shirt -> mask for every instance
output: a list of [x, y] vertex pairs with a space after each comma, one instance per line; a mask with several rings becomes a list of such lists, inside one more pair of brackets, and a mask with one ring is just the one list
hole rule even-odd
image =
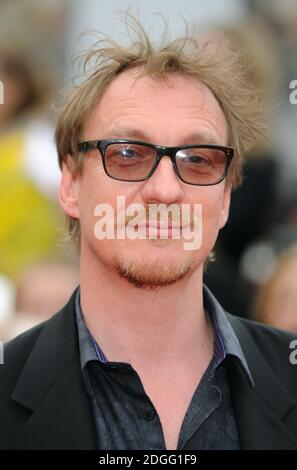
[[[139, 377], [132, 365], [127, 363], [109, 361], [86, 326], [80, 304], [80, 292], [78, 288], [76, 299], [76, 317], [78, 332], [81, 368], [86, 389], [91, 401], [97, 437], [97, 450], [166, 450], [161, 422], [152, 402], [146, 393]], [[205, 285], [203, 291], [204, 306], [205, 310], [212, 320], [214, 331], [214, 351], [213, 356], [194, 393], [184, 418], [178, 438], [177, 450], [204, 450], [208, 449], [217, 450], [239, 450], [239, 442], [236, 424], [224, 362], [228, 355], [232, 355], [239, 361], [251, 384], [254, 385], [253, 380], [244, 355], [236, 335], [222, 307]], [[195, 442], [199, 442], [199, 448], [192, 448], [191, 439], [195, 434]]]

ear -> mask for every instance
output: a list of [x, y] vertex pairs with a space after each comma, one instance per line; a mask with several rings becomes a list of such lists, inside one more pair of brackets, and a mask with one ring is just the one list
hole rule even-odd
[[231, 189], [230, 185], [226, 185], [224, 191], [223, 201], [223, 205], [221, 210], [220, 219], [219, 229], [222, 229], [225, 225], [227, 221], [229, 216], [229, 212], [231, 199]]
[[[67, 163], [63, 162], [62, 167], [62, 174], [59, 193], [59, 203], [65, 213], [69, 216], [73, 218], [80, 219], [79, 206], [79, 199], [80, 179], [79, 175], [73, 175], [69, 169]], [[67, 156], [66, 162], [69, 162], [69, 159], [71, 159], [71, 156]]]

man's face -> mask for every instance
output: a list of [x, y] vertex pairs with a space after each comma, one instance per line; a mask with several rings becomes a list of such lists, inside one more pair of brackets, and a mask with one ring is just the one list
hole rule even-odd
[[[125, 182], [112, 179], [104, 171], [101, 156], [98, 149], [85, 154], [82, 176], [73, 178], [64, 164], [60, 199], [62, 207], [68, 215], [80, 219], [81, 233], [81, 255], [126, 279], [137, 287], [148, 288], [171, 284], [189, 275], [198, 269], [202, 270], [203, 263], [214, 246], [219, 230], [226, 222], [228, 214], [230, 198], [230, 190], [224, 181], [214, 186], [195, 186], [182, 182], [175, 173], [170, 158], [165, 155], [161, 160], [154, 174], [147, 180], [139, 182]], [[209, 144], [228, 145], [228, 134], [226, 120], [218, 103], [208, 88], [179, 74], [172, 75], [167, 83], [147, 77], [136, 78], [136, 70], [125, 72], [118, 76], [105, 91], [99, 103], [85, 124], [81, 141], [108, 139], [132, 139], [165, 146], [175, 146], [197, 144]], [[152, 239], [110, 239], [98, 240], [94, 234], [94, 226], [98, 219], [94, 214], [95, 207], [102, 203], [112, 205], [116, 214], [117, 196], [124, 196], [125, 207], [137, 202], [147, 208], [149, 204], [174, 204], [182, 208], [183, 204], [202, 204], [202, 246], [195, 250], [184, 250], [184, 238], [174, 239], [169, 235], [168, 240]]]

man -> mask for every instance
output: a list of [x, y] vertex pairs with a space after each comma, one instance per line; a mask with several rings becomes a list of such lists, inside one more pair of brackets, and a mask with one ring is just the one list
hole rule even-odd
[[[227, 222], [231, 191], [240, 182], [241, 156], [251, 145], [260, 123], [254, 92], [245, 81], [237, 55], [217, 40], [200, 42], [188, 37], [156, 49], [138, 24], [139, 38], [131, 47], [123, 47], [114, 43], [92, 49], [85, 65], [94, 59], [97, 65], [87, 80], [73, 91], [58, 121], [56, 138], [62, 172], [60, 203], [68, 218], [70, 234], [80, 243], [80, 285], [67, 304], [57, 315], [7, 344], [1, 369], [1, 414], [0, 447], [4, 449], [184, 449], [297, 449], [296, 370], [289, 360], [293, 335], [236, 318], [226, 313], [203, 283], [203, 267], [213, 248], [219, 231]], [[123, 197], [126, 207], [143, 207], [145, 217], [133, 225], [138, 237], [108, 236], [98, 217], [107, 206], [118, 213], [118, 196]], [[173, 208], [166, 233], [162, 218], [149, 219], [151, 205]], [[201, 231], [201, 243], [194, 249], [184, 249], [186, 227]], [[178, 209], [201, 207], [202, 211], [187, 219], [177, 218]], [[132, 212], [126, 211], [123, 228], [128, 228]], [[113, 228], [121, 225], [117, 218]]]

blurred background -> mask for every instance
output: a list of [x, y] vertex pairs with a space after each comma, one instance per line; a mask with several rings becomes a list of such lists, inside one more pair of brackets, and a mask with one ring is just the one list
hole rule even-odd
[[0, 80], [4, 87], [4, 103], [0, 105], [0, 340], [7, 340], [50, 316], [63, 306], [78, 283], [78, 260], [74, 250], [64, 240], [64, 218], [57, 204], [57, 191], [60, 178], [54, 141], [56, 110], [55, 104], [77, 79], [78, 71], [73, 60], [75, 54], [84, 52], [95, 38], [90, 34], [82, 35], [93, 30], [103, 31], [121, 42], [126, 42], [125, 27], [114, 15], [119, 11], [131, 7], [156, 42], [164, 26], [162, 19], [155, 13], [162, 13], [168, 20], [172, 38], [184, 33], [184, 19], [191, 24], [196, 22], [199, 32], [221, 29], [248, 57], [250, 78], [262, 91], [269, 117], [266, 142], [256, 142], [254, 150], [246, 158], [243, 185], [233, 193], [229, 222], [221, 232], [215, 251], [215, 259], [206, 267], [205, 282], [230, 313], [297, 332], [297, 104], [293, 104], [291, 83], [297, 79], [297, 0], [214, 0], [207, 2], [200, 0], [165, 0], [161, 1], [129, 0], [52, 0], [48, 2], [40, 0], [0, 0]]

